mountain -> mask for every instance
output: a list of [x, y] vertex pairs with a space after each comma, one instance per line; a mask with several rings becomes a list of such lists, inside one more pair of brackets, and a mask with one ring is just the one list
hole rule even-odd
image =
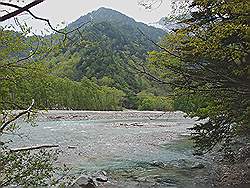
[[159, 28], [167, 32], [168, 33], [172, 32], [173, 30], [181, 28], [183, 25], [184, 24], [176, 23], [176, 21], [174, 21], [166, 17], [161, 18], [159, 21], [153, 23], [149, 23], [148, 25], [156, 28]]
[[135, 23], [135, 20], [115, 10], [114, 10], [107, 8], [102, 7], [97, 10], [91, 12], [86, 15], [82, 16], [78, 19], [72, 23], [68, 25], [68, 27], [73, 28], [78, 26], [82, 24], [83, 23], [91, 21], [94, 22], [107, 22], [120, 23], [126, 25], [131, 25]]
[[69, 29], [73, 29], [77, 27], [78, 27], [84, 23], [90, 22], [93, 23], [97, 23], [106, 22], [123, 27], [127, 27], [128, 28], [132, 26], [133, 30], [138, 28], [141, 30], [153, 40], [159, 40], [159, 36], [160, 37], [166, 33], [161, 29], [155, 29], [155, 27], [149, 26], [146, 24], [140, 22], [136, 22], [134, 19], [127, 16], [115, 10], [107, 8], [102, 7], [97, 10], [91, 12], [86, 15], [82, 16], [78, 19], [72, 23], [71, 22], [68, 26]]
[[[146, 62], [147, 52], [158, 49], [150, 40], [158, 42], [160, 39], [166, 32], [160, 29], [138, 22], [131, 18], [115, 10], [104, 8], [99, 9], [81, 17], [66, 27], [71, 30], [80, 26], [84, 23], [89, 23], [79, 29], [78, 32], [74, 32], [69, 35], [71, 39], [58, 55], [52, 57], [48, 63], [52, 74], [61, 77], [66, 77], [72, 80], [79, 81], [85, 78], [91, 79], [93, 81], [97, 84], [116, 88], [123, 91], [128, 95], [134, 95], [143, 90], [155, 87], [155, 85], [148, 80], [142, 75], [137, 73], [135, 69], [131, 67], [134, 59], [137, 62], [144, 63]], [[155, 91], [159, 91], [162, 89], [155, 89]]]

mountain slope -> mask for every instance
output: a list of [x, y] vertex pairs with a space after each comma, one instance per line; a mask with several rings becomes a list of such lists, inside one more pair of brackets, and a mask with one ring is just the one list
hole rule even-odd
[[[136, 74], [135, 70], [129, 66], [132, 58], [140, 62], [146, 62], [147, 52], [156, 49], [156, 46], [148, 39], [149, 38], [157, 42], [165, 33], [163, 30], [152, 27], [142, 23], [137, 22], [133, 19], [113, 10], [105, 8], [101, 8], [99, 9], [79, 18], [79, 19], [67, 26], [70, 30], [78, 27], [84, 23], [90, 22], [78, 31], [71, 34], [71, 40], [58, 56], [52, 59], [49, 66], [51, 69], [53, 74], [60, 77], [66, 77], [78, 81], [86, 77], [96, 82], [97, 84], [110, 86], [125, 91], [126, 94], [130, 93], [135, 94], [145, 89], [152, 88], [152, 85], [144, 76]], [[145, 34], [148, 38], [141, 33], [138, 28]], [[79, 45], [74, 45], [76, 41]]]

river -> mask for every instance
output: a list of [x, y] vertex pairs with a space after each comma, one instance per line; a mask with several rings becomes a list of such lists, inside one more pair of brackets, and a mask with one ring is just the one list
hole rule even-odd
[[103, 171], [107, 172], [110, 182], [103, 187], [126, 187], [131, 188], [136, 187], [172, 187], [187, 187], [194, 188], [211, 186], [211, 182], [209, 178], [209, 163], [203, 158], [198, 158], [193, 156], [192, 143], [189, 139], [190, 131], [186, 130], [194, 125], [196, 119], [185, 118], [183, 112], [147, 112], [129, 111], [119, 112], [57, 111], [42, 112], [38, 117], [37, 126], [33, 127], [29, 126], [24, 123], [20, 123], [19, 135], [24, 133], [25, 137], [16, 137], [11, 145], [12, 148], [44, 144], [58, 144], [63, 153], [59, 159], [59, 163], [66, 164], [72, 168], [72, 172], [76, 174], [86, 174], [90, 175], [99, 171]]

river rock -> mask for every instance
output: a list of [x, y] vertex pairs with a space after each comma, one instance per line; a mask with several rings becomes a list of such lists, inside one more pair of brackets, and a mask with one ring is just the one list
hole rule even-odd
[[165, 166], [165, 164], [163, 162], [159, 161], [154, 161], [150, 164], [155, 167], [164, 168]]
[[246, 160], [244, 161], [248, 168], [250, 168], [250, 158], [246, 158], [248, 159], [244, 159]]
[[205, 165], [201, 163], [196, 163], [190, 168], [193, 169], [201, 169], [205, 168]]
[[96, 187], [94, 182], [93, 179], [85, 175], [83, 175], [79, 177], [71, 184], [73, 185], [69, 187], [73, 188], [94, 188]]
[[104, 171], [102, 171], [98, 173], [96, 177], [96, 181], [101, 182], [107, 182], [108, 180], [107, 173]]

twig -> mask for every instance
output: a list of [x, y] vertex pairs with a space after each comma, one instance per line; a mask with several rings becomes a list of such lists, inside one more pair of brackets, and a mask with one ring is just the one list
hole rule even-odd
[[[138, 0], [138, 5], [142, 6], [147, 10], [152, 10], [157, 9], [162, 5], [163, 1], [164, 0], [140, 0], [139, 2]], [[153, 5], [156, 5], [155, 9], [154, 7], [153, 9]], [[157, 4], [158, 2], [158, 6]]]

